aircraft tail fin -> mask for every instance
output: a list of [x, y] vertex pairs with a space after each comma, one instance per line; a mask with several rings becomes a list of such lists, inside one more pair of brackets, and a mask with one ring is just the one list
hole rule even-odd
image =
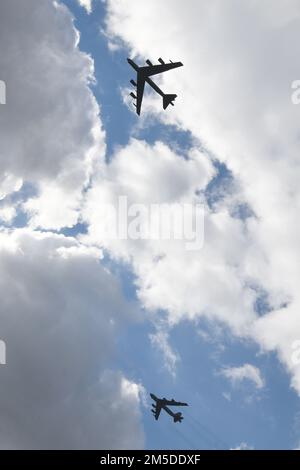
[[166, 109], [170, 103], [173, 107], [174, 106], [173, 99], [174, 101], [177, 96], [176, 94], [165, 94], [163, 97], [163, 109]]
[[174, 420], [175, 424], [177, 422], [181, 422], [183, 419], [182, 413], [180, 412], [179, 412], [175, 414], [174, 416]]

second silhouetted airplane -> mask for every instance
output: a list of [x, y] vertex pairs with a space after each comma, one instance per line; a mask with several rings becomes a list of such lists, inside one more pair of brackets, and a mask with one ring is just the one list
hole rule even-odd
[[173, 101], [174, 101], [177, 96], [176, 94], [165, 94], [149, 77], [153, 75], [159, 74], [164, 72], [184, 65], [180, 62], [171, 62], [167, 64], [160, 58], [158, 60], [160, 63], [160, 65], [154, 65], [148, 60], [145, 62], [149, 65], [143, 67], [139, 67], [133, 60], [128, 58], [127, 60], [130, 65], [136, 70], [137, 74], [137, 82], [131, 79], [131, 83], [136, 89], [136, 94], [130, 92], [130, 94], [136, 101], [136, 113], [140, 115], [141, 108], [144, 91], [145, 83], [146, 81], [163, 99], [163, 108], [166, 109], [169, 104], [174, 105]]
[[158, 420], [158, 418], [162, 409], [164, 409], [169, 415], [173, 417], [175, 423], [176, 422], [181, 422], [183, 418], [182, 414], [181, 412], [175, 413], [172, 412], [168, 406], [188, 406], [188, 404], [186, 403], [178, 402], [173, 399], [172, 400], [168, 400], [165, 398], [160, 399], [155, 396], [154, 394], [150, 393], [151, 398], [155, 401], [155, 404], [152, 404], [152, 413], [153, 413], [156, 420]]

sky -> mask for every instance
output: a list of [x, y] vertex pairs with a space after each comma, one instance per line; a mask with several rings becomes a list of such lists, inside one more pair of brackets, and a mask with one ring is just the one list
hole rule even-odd
[[[0, 358], [0, 448], [8, 449], [300, 449], [300, 337], [299, 162], [299, 138], [300, 106], [292, 98], [295, 80], [299, 80], [300, 1], [216, 0], [203, 1], [159, 0], [2, 0], [0, 7], [0, 79], [5, 85], [5, 102], [0, 98], [0, 294], [0, 337], [6, 358]], [[186, 240], [109, 236], [106, 232], [115, 220], [103, 208], [116, 207], [124, 195], [129, 206], [202, 206], [204, 243], [196, 249], [188, 250]], [[163, 110], [160, 97], [147, 88], [140, 118], [135, 113], [130, 94], [135, 71], [126, 63], [129, 56], [142, 66], [148, 60], [182, 61], [183, 67], [154, 78], [164, 91], [178, 94], [174, 106]], [[187, 402], [182, 423], [176, 423], [164, 412], [156, 422], [151, 413], [150, 393]], [[140, 234], [148, 224], [142, 213], [137, 224]]]

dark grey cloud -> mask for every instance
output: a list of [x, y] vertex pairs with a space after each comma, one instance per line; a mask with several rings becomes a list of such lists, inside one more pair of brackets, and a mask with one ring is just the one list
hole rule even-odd
[[0, 367], [0, 448], [104, 448], [141, 447], [143, 443], [139, 406], [139, 386], [129, 381], [118, 371], [108, 370], [114, 356], [115, 339], [123, 323], [134, 319], [137, 307], [123, 300], [121, 289], [116, 279], [99, 263], [99, 252], [81, 246], [74, 240], [55, 235], [16, 231], [12, 235], [1, 233], [0, 274], [0, 292], [1, 298], [0, 317], [1, 339], [7, 343], [7, 364]]

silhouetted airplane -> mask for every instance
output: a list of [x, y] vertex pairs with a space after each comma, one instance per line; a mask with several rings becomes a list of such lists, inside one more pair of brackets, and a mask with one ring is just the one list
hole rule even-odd
[[151, 410], [154, 415], [154, 416], [157, 421], [160, 414], [162, 408], [163, 409], [169, 414], [169, 415], [173, 417], [175, 423], [176, 422], [181, 422], [183, 418], [182, 414], [181, 412], [175, 413], [174, 413], [167, 407], [170, 406], [188, 406], [188, 404], [187, 403], [177, 402], [173, 399], [172, 400], [168, 400], [165, 398], [161, 399], [157, 398], [154, 394], [150, 393], [151, 398], [156, 402], [152, 404], [152, 410]]
[[174, 64], [171, 60], [167, 65], [160, 57], [158, 60], [160, 63], [160, 65], [154, 65], [148, 60], [145, 62], [149, 65], [142, 67], [140, 67], [136, 64], [132, 60], [128, 58], [127, 60], [130, 65], [136, 70], [137, 74], [137, 83], [133, 80], [130, 81], [132, 85], [136, 87], [136, 96], [133, 92], [129, 94], [136, 100], [136, 111], [139, 116], [140, 114], [141, 108], [144, 91], [145, 83], [146, 81], [163, 99], [163, 108], [166, 109], [169, 104], [174, 105], [173, 101], [178, 96], [175, 94], [164, 94], [163, 92], [149, 77], [153, 75], [162, 73], [169, 70], [179, 67], [184, 65], [180, 62], [175, 62]]

